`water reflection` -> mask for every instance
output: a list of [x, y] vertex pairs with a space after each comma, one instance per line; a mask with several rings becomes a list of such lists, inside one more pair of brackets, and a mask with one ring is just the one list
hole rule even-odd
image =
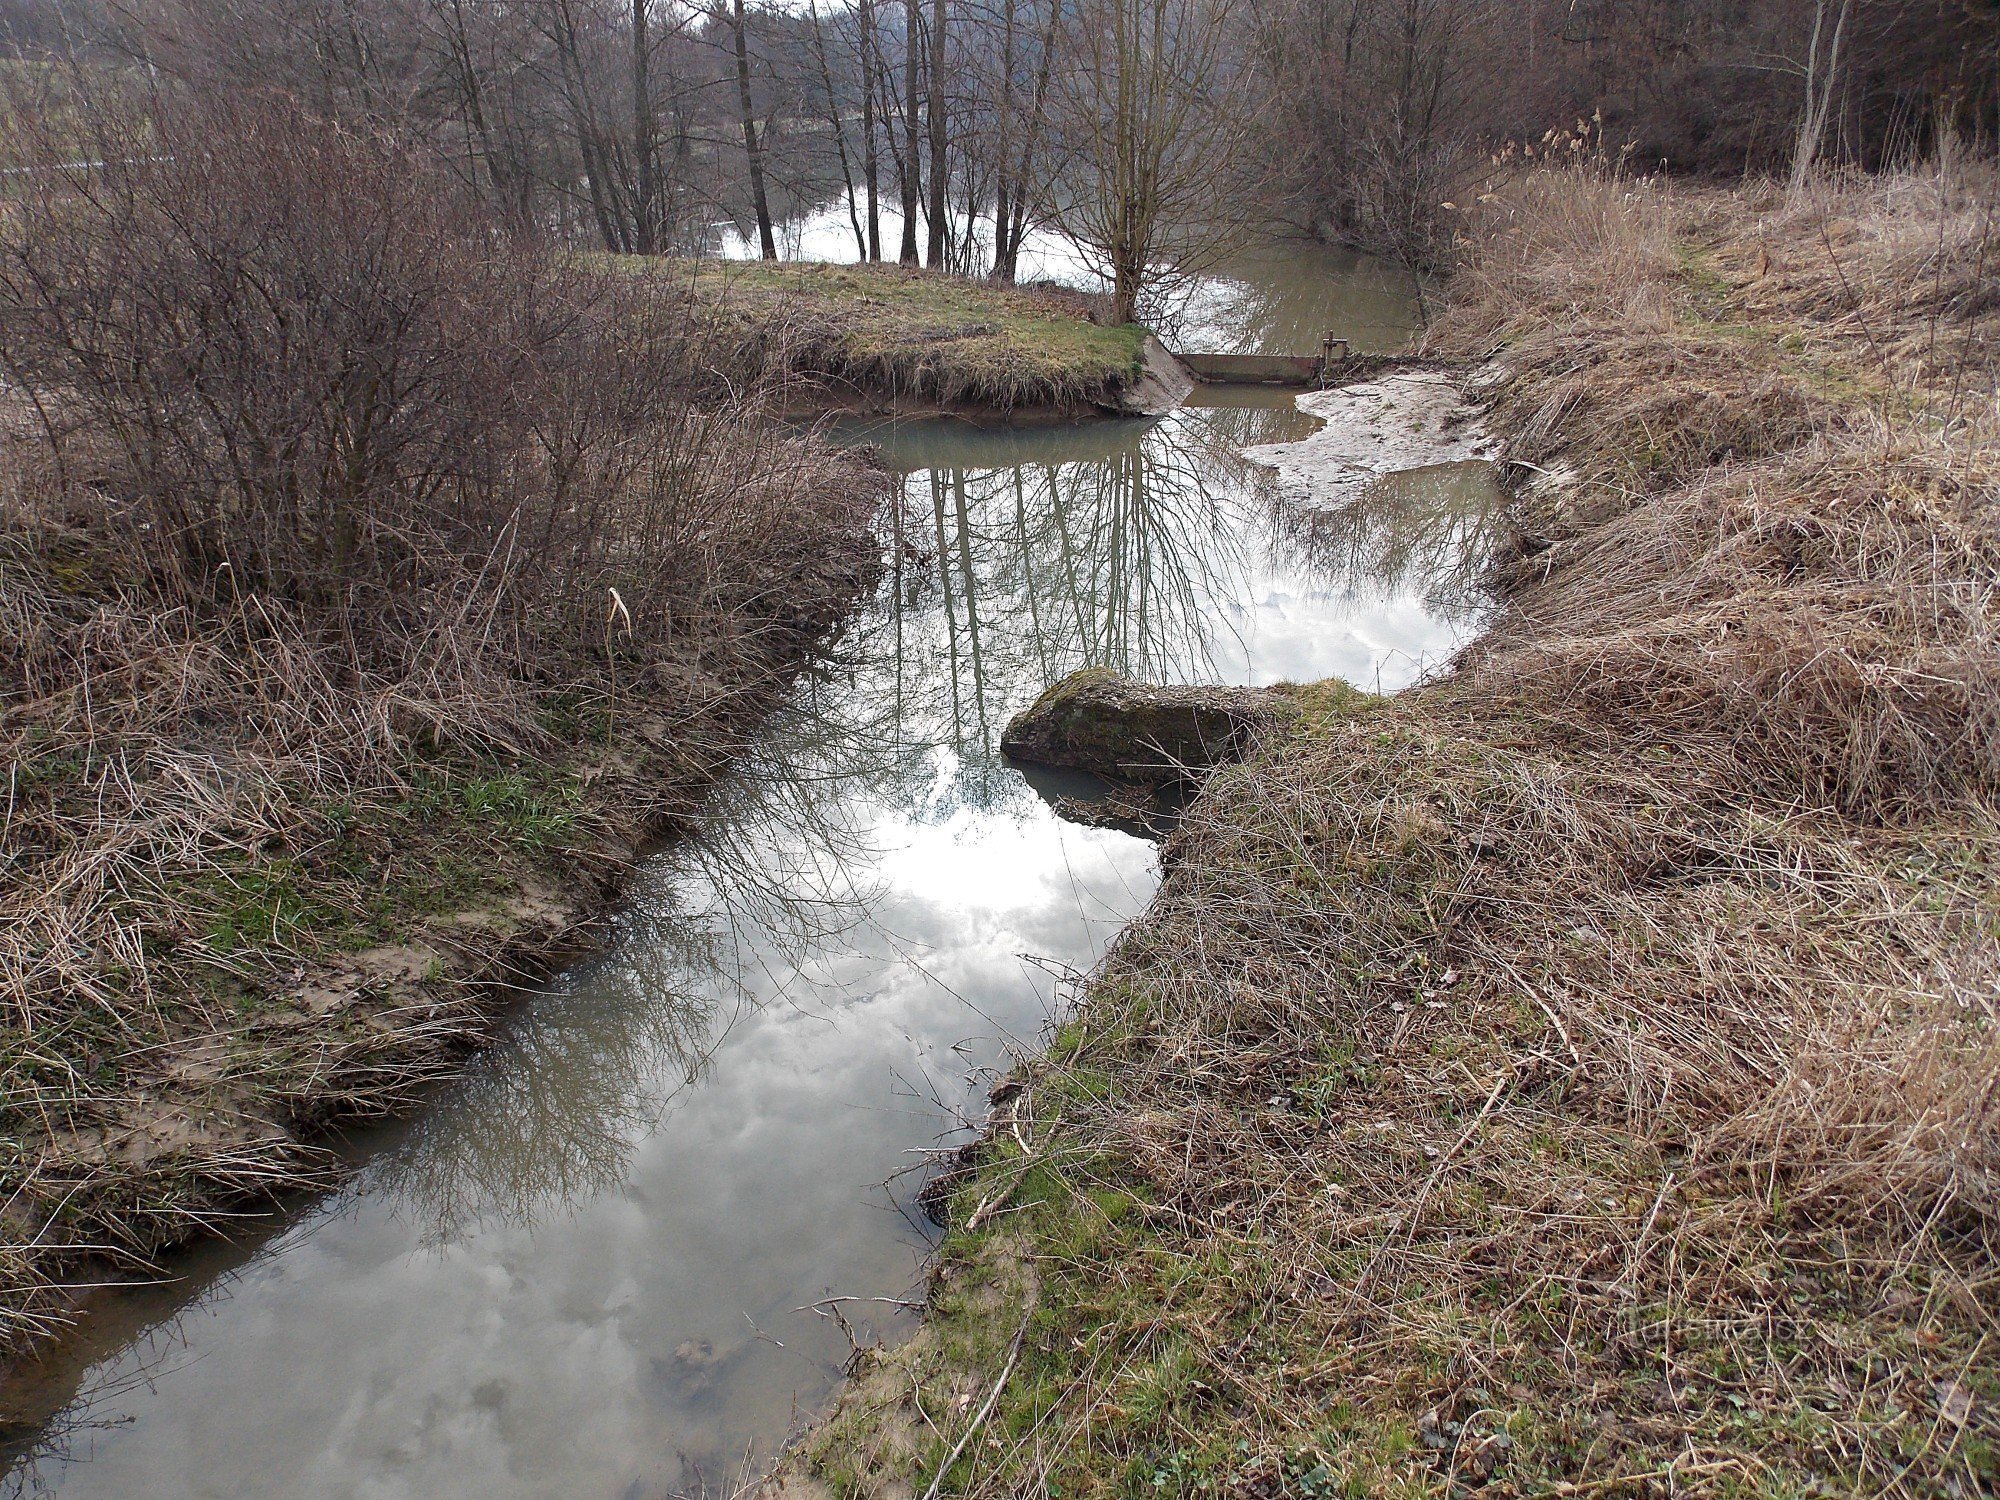
[[1082, 789], [1016, 774], [995, 750], [1005, 719], [1067, 670], [1094, 663], [1157, 679], [1262, 682], [1333, 675], [1392, 689], [1450, 651], [1475, 619], [1471, 557], [1490, 528], [1490, 479], [1466, 465], [1396, 477], [1338, 511], [1309, 515], [1287, 507], [1236, 449], [1301, 433], [1304, 419], [1261, 398], [1148, 422], [998, 431], [933, 421], [856, 430], [905, 476], [900, 502], [884, 520], [886, 577], [879, 601], [797, 691], [711, 805], [705, 830], [648, 865], [606, 950], [522, 1005], [494, 1047], [414, 1121], [358, 1136], [356, 1180], [288, 1221], [181, 1261], [181, 1284], [100, 1299], [90, 1332], [4, 1393], [25, 1437], [2, 1492], [102, 1496], [650, 1496], [715, 1485], [762, 1459], [830, 1390], [853, 1346], [812, 1304], [835, 1292], [871, 1300], [844, 1305], [857, 1338], [893, 1337], [932, 1237], [912, 1203], [929, 1150], [956, 1137], [991, 1074], [1033, 1043], [1065, 992], [1154, 888], [1151, 848], [1123, 831], [1063, 823], [1049, 804]]
[[1296, 510], [1285, 516], [1285, 527], [1310, 565], [1325, 574], [1365, 581], [1385, 595], [1418, 595], [1433, 614], [1464, 629], [1481, 619], [1486, 605], [1482, 577], [1503, 538], [1500, 494], [1493, 464], [1483, 460], [1431, 465], [1384, 475], [1338, 506]]
[[948, 421], [905, 421], [846, 429], [881, 446], [885, 460], [908, 475], [890, 551], [888, 607], [873, 656], [895, 670], [867, 688], [880, 710], [876, 742], [950, 748], [959, 778], [949, 790], [905, 785], [905, 799], [987, 806], [1023, 794], [1021, 779], [996, 758], [1004, 722], [1048, 683], [1081, 666], [1103, 666], [1147, 680], [1261, 682], [1340, 674], [1366, 686], [1396, 689], [1454, 648], [1477, 618], [1475, 549], [1485, 545], [1496, 494], [1483, 464], [1387, 483], [1342, 512], [1321, 515], [1292, 508], [1238, 448], [1304, 435], [1295, 409], [1248, 406], [1182, 410], [1164, 419], [997, 432]]
[[1301, 240], [1246, 249], [1212, 277], [1193, 284], [1182, 306], [1171, 310], [1170, 341], [1174, 347], [1210, 352], [1317, 354], [1328, 335], [1346, 339], [1355, 355], [1400, 351], [1424, 321], [1424, 282], [1404, 267], [1345, 248]]
[[658, 1131], [675, 1105], [700, 1079], [711, 1057], [728, 990], [700, 982], [726, 972], [720, 951], [727, 936], [673, 902], [636, 906], [632, 934], [609, 954], [566, 977], [536, 1004], [532, 1024], [510, 1024], [492, 1046], [472, 1061], [462, 1083], [417, 1120], [372, 1166], [370, 1188], [416, 1227], [419, 1244], [436, 1249], [494, 1219], [529, 1226], [567, 1213], [625, 1179], [633, 1144]]
[[[1073, 828], [1031, 808], [994, 816], [925, 791], [959, 781], [951, 748], [916, 716], [884, 719], [875, 685], [896, 680], [894, 616], [912, 641], [943, 626], [934, 613], [887, 608], [800, 691], [711, 810], [711, 829], [651, 865], [604, 956], [579, 966], [515, 1016], [498, 1043], [416, 1120], [356, 1143], [367, 1164], [357, 1179], [213, 1282], [106, 1299], [93, 1339], [102, 1363], [50, 1371], [15, 1402], [61, 1412], [8, 1482], [15, 1493], [191, 1495], [266, 1493], [276, 1465], [293, 1495], [662, 1495], [725, 1482], [746, 1462], [760, 1462], [831, 1386], [852, 1345], [811, 1303], [832, 1293], [894, 1299], [915, 1287], [931, 1239], [905, 1172], [960, 1129], [985, 1078], [1035, 1042], [1067, 971], [1085, 968], [1152, 889], [1151, 852], [1123, 834]], [[899, 1323], [893, 1300], [844, 1305], [856, 1338], [888, 1337]]]

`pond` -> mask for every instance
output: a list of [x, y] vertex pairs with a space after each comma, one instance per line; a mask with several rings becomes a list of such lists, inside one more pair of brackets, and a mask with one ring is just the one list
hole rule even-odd
[[[853, 1347], [906, 1332], [936, 1233], [915, 1202], [938, 1151], [964, 1139], [994, 1079], [1027, 1052], [1158, 881], [1154, 847], [1125, 832], [1064, 822], [1054, 803], [1081, 782], [1019, 772], [995, 748], [1007, 719], [1068, 670], [1099, 663], [1154, 680], [1259, 683], [1330, 676], [1391, 692], [1449, 654], [1477, 624], [1476, 568], [1495, 497], [1482, 465], [1413, 470], [1336, 514], [1296, 514], [1238, 450], [1310, 428], [1282, 394], [1226, 391], [1165, 418], [1016, 429], [934, 420], [840, 427], [903, 475], [901, 499], [882, 520], [886, 568], [879, 595], [802, 683], [713, 802], [704, 830], [646, 863], [606, 949], [512, 1007], [497, 1042], [410, 1121], [353, 1132], [342, 1145], [357, 1169], [342, 1189], [179, 1256], [167, 1285], [99, 1293], [83, 1331], [7, 1386], [9, 1493], [85, 1496], [647, 1497], [723, 1488], [756, 1471], [825, 1403]], [[1286, 251], [1251, 258], [1192, 302], [1252, 348], [1314, 347], [1345, 299], [1383, 318], [1389, 273]]]

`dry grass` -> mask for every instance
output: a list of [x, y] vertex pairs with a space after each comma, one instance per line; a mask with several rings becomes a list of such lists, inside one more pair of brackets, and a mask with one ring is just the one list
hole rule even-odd
[[[1027, 1101], [1013, 1104], [970, 1183], [937, 1286], [935, 1324], [811, 1446], [810, 1464], [839, 1491], [880, 1494], [907, 1475], [965, 1494], [1988, 1495], [2000, 1479], [2000, 1103], [1999, 699], [1991, 165], [1958, 161], [1939, 173], [1827, 183], [1804, 205], [1761, 191], [1690, 193], [1592, 168], [1530, 177], [1492, 208], [1491, 238], [1433, 352], [1499, 356], [1494, 419], [1522, 460], [1521, 545], [1494, 629], [1447, 674], [1398, 699], [1323, 711], [1307, 734], [1211, 782], [1168, 847], [1165, 889], [1096, 979]], [[1004, 1400], [948, 1475], [933, 1474], [995, 1376], [1018, 1314], [991, 1306], [1010, 1256], [1032, 1263], [1039, 1299]], [[918, 1429], [901, 1450], [878, 1435], [899, 1420]]]
[[206, 608], [163, 594], [104, 491], [60, 477], [39, 432], [9, 433], [0, 492], [0, 779], [0, 1353], [60, 1327], [68, 1313], [65, 1283], [150, 1273], [156, 1253], [277, 1195], [325, 1181], [333, 1161], [312, 1142], [327, 1120], [398, 1109], [479, 1039], [501, 983], [534, 974], [573, 942], [643, 843], [692, 813], [704, 787], [869, 579], [880, 477], [850, 458], [734, 420], [687, 432], [678, 460], [699, 477], [676, 491], [678, 530], [646, 582], [622, 581], [630, 612], [671, 626], [638, 634], [597, 617], [579, 638], [560, 611], [538, 625], [502, 627], [433, 597], [432, 630], [401, 642], [393, 665], [358, 669], [349, 644], [296, 602], [262, 591]]

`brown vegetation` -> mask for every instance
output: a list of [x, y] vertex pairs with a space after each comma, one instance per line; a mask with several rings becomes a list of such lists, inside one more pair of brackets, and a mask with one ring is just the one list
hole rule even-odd
[[1449, 266], [1459, 230], [1479, 223], [1459, 211], [1492, 180], [1492, 153], [1505, 141], [1542, 154], [1554, 133], [1587, 119], [1640, 166], [1684, 175], [1805, 172], [1828, 160], [1880, 170], [1912, 159], [1955, 131], [1991, 140], [2000, 99], [1992, 66], [1999, 15], [1990, 5], [1954, 0], [1770, 0], [1749, 6], [1716, 0], [1282, 0], [1258, 11], [1249, 51], [1263, 95], [1261, 140], [1273, 207], [1311, 229], [1408, 259]]
[[880, 478], [860, 463], [760, 424], [754, 400], [695, 401], [703, 359], [681, 302], [503, 239], [394, 143], [333, 130], [280, 104], [158, 108], [146, 124], [171, 151], [106, 153], [120, 167], [44, 173], [19, 191], [0, 249], [0, 324], [12, 385], [0, 510], [0, 746], [7, 768], [0, 864], [0, 1351], [50, 1327], [63, 1313], [60, 1284], [93, 1256], [117, 1275], [144, 1274], [158, 1248], [220, 1223], [239, 1204], [314, 1180], [331, 1162], [310, 1138], [329, 1118], [396, 1108], [478, 1034], [496, 995], [473, 984], [533, 972], [596, 907], [644, 842], [679, 820], [870, 577]]
[[810, 1448], [806, 1465], [843, 1493], [881, 1493], [908, 1477], [961, 1494], [1991, 1494], [2000, 1478], [2000, 905], [1996, 904], [1996, 352], [1991, 164], [1958, 162], [1933, 170], [1820, 184], [1808, 201], [1765, 190], [1689, 193], [1589, 166], [1530, 176], [1491, 205], [1490, 241], [1433, 350], [1496, 361], [1487, 388], [1526, 485], [1515, 504], [1522, 541], [1490, 633], [1447, 674], [1396, 700], [1325, 702], [1288, 744], [1214, 776], [1169, 845], [1162, 895], [1105, 965], [1029, 1093], [1005, 1104], [980, 1168], [963, 1183], [926, 1333], [882, 1362]]

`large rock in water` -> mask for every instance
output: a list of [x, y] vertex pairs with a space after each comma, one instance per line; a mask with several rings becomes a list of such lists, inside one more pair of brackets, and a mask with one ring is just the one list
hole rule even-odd
[[1259, 737], [1290, 722], [1299, 712], [1291, 700], [1264, 690], [1221, 687], [1165, 687], [1136, 681], [1102, 668], [1091, 668], [1066, 676], [1008, 724], [1000, 743], [1005, 755], [1031, 764], [1079, 769], [1117, 780], [1156, 783], [1178, 780], [1199, 769], [1239, 759]]

